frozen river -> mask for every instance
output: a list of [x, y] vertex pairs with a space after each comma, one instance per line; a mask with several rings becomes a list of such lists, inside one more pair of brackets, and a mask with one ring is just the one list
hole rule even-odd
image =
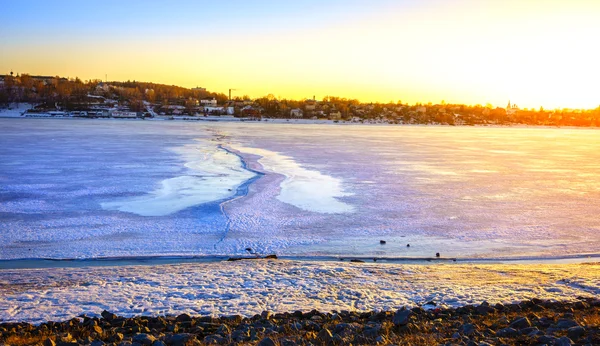
[[442, 256], [466, 258], [555, 257], [600, 253], [600, 131], [589, 129], [309, 125], [261, 123], [229, 123], [96, 120], [0, 119], [0, 259], [199, 255], [242, 255], [249, 246], [258, 253], [297, 256], [334, 256], [429, 257], [440, 251]]

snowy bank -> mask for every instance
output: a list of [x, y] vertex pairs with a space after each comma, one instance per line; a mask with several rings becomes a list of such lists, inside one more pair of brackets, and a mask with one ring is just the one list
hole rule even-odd
[[343, 310], [355, 311], [392, 310], [402, 306], [417, 306], [433, 300], [440, 307], [454, 307], [486, 301], [490, 303], [510, 303], [533, 298], [563, 300], [572, 300], [579, 296], [591, 297], [600, 294], [600, 263], [556, 265], [482, 265], [476, 264], [410, 265], [333, 262], [305, 262], [265, 260], [153, 266], [138, 266], [4, 270], [0, 270], [0, 320], [39, 322], [50, 320], [65, 320], [81, 314], [98, 315], [105, 309], [122, 316], [145, 315], [175, 315], [181, 313], [208, 315], [224, 315], [239, 314], [250, 316], [265, 310], [280, 312], [316, 309], [320, 311]]

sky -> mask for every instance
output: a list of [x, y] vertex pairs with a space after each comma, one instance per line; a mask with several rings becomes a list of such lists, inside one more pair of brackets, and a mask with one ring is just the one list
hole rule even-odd
[[489, 104], [505, 107], [509, 100], [523, 108], [597, 108], [600, 104], [600, 45], [600, 0], [321, 0], [289, 1], [274, 0], [182, 1], [127, 0], [122, 1], [0, 0], [3, 10], [0, 26], [0, 75], [8, 72], [77, 77], [83, 79], [134, 80], [193, 87], [199, 86], [226, 94], [231, 87], [233, 96], [259, 97], [271, 94], [279, 98], [322, 98], [328, 95], [358, 99], [365, 102], [441, 103]]

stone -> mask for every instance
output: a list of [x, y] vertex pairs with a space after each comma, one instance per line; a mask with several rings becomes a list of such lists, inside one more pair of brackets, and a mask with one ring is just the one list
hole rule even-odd
[[152, 346], [166, 346], [166, 345], [163, 341], [157, 340], [153, 342]]
[[43, 346], [56, 346], [56, 344], [53, 339], [47, 338], [44, 342]]
[[559, 320], [556, 325], [557, 328], [562, 329], [569, 329], [569, 328], [578, 326], [577, 322], [573, 320], [569, 319], [559, 319]]
[[474, 333], [475, 331], [475, 327], [473, 324], [467, 323], [468, 324], [463, 324], [459, 329], [459, 333], [465, 335], [470, 335]]
[[329, 343], [332, 339], [333, 336], [331, 332], [326, 328], [322, 328], [320, 332], [317, 335], [317, 339], [322, 342], [325, 343]]
[[220, 335], [213, 334], [204, 337], [203, 342], [210, 345], [211, 344], [215, 344], [219, 345], [227, 343], [227, 340], [223, 337]]
[[215, 333], [223, 336], [227, 336], [227, 335], [231, 334], [231, 330], [230, 329], [227, 325], [224, 324], [220, 325], [216, 332]]
[[567, 336], [571, 339], [576, 340], [580, 338], [585, 335], [586, 329], [580, 326], [574, 326], [576, 327], [572, 327], [567, 330]]
[[232, 332], [231, 337], [233, 340], [238, 342], [242, 341], [246, 341], [250, 338], [250, 334], [249, 329], [245, 329], [247, 330], [236, 330]]
[[114, 342], [119, 342], [123, 340], [124, 339], [124, 335], [121, 333], [116, 333], [110, 337], [109, 340], [109, 341]]
[[166, 338], [165, 337], [165, 342], [168, 344], [175, 346], [184, 346], [187, 342], [189, 340], [193, 338], [193, 335], [185, 333], [180, 333], [178, 334], [174, 334]]
[[102, 335], [103, 334], [103, 330], [100, 326], [96, 325], [94, 325], [91, 329], [92, 332], [98, 334], [98, 335]]
[[102, 346], [106, 344], [103, 341], [99, 340], [95, 340], [93, 341], [92, 341], [90, 345], [93, 346]]
[[554, 336], [548, 335], [543, 335], [537, 338], [537, 342], [540, 344], [547, 344], [552, 345], [557, 340]]
[[534, 336], [539, 332], [539, 329], [536, 327], [526, 327], [528, 328], [523, 328], [518, 331], [523, 335]]
[[381, 245], [386, 244], [386, 241], [384, 240], [380, 240], [380, 244], [383, 244]]
[[572, 340], [565, 336], [558, 338], [554, 343], [555, 346], [569, 346], [573, 344]]
[[276, 343], [269, 337], [265, 337], [256, 345], [259, 346], [276, 346]]
[[272, 313], [269, 311], [262, 311], [261, 316], [261, 318], [269, 320], [267, 319], [270, 319], [272, 317]]
[[526, 317], [518, 317], [512, 321], [509, 325], [509, 327], [517, 329], [521, 329], [531, 327], [531, 324], [528, 318]]
[[152, 345], [152, 343], [157, 339], [153, 336], [148, 334], [142, 333], [138, 334], [136, 334], [132, 339], [133, 342], [138, 343], [142, 345]]
[[408, 324], [409, 318], [412, 314], [412, 310], [398, 310], [395, 314], [392, 320], [395, 326], [404, 326]]
[[103, 311], [102, 311], [101, 315], [105, 320], [110, 322], [118, 317], [116, 314], [111, 313], [106, 310], [105, 310]]
[[185, 314], [181, 314], [176, 317], [176, 321], [179, 322], [188, 322], [192, 321], [192, 319], [189, 315], [184, 313]]
[[509, 327], [508, 328], [504, 328], [499, 330], [496, 332], [496, 336], [501, 337], [513, 337], [518, 335], [518, 331], [513, 328]]

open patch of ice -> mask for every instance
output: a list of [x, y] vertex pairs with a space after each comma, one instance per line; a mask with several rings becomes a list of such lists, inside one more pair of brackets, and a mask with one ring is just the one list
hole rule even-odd
[[133, 213], [143, 216], [161, 216], [168, 215], [193, 206], [225, 199], [234, 196], [238, 186], [256, 175], [252, 172], [243, 168], [241, 159], [237, 156], [229, 153], [207, 141], [198, 141], [198, 143], [177, 148], [171, 149], [182, 156], [186, 162], [184, 166], [188, 169], [185, 175], [163, 180], [158, 188], [147, 195], [116, 201], [101, 203], [103, 208], [109, 210], [116, 210]]
[[243, 153], [247, 153], [262, 156], [258, 161], [266, 171], [283, 175], [287, 178], [280, 185], [281, 190], [277, 198], [281, 201], [295, 206], [304, 210], [321, 213], [349, 213], [354, 212], [354, 207], [346, 203], [340, 201], [336, 198], [353, 195], [344, 191], [341, 180], [324, 174], [318, 171], [306, 169], [293, 160], [293, 158], [268, 150], [263, 149], [246, 147], [239, 145], [229, 145], [234, 149]]

